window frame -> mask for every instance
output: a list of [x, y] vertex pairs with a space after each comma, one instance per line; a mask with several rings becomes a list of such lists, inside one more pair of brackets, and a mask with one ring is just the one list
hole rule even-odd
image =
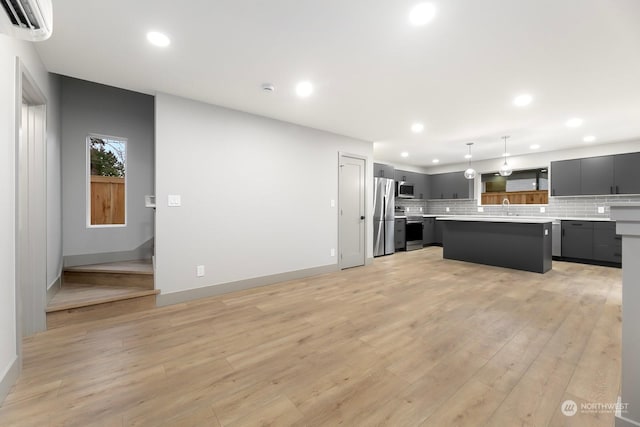
[[[129, 148], [128, 138], [110, 135], [95, 133], [89, 133], [85, 139], [85, 202], [86, 210], [85, 214], [86, 220], [86, 228], [90, 229], [111, 228], [122, 228], [127, 227], [128, 221], [128, 205], [127, 201], [128, 197], [128, 177], [129, 173], [128, 168], [129, 160], [128, 158]], [[125, 162], [124, 167], [125, 171], [124, 182], [125, 189], [124, 206], [124, 224], [91, 224], [91, 138], [108, 139], [120, 142], [124, 142], [125, 146]]]

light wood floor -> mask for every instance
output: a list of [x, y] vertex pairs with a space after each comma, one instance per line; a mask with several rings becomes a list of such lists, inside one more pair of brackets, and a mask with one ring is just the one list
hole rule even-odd
[[568, 398], [580, 402], [615, 402], [619, 392], [621, 273], [619, 269], [554, 262], [554, 269], [545, 275], [444, 260], [438, 247], [375, 259], [373, 265], [252, 290], [49, 331], [25, 340], [23, 374], [0, 409], [0, 426], [246, 426], [259, 425], [336, 426], [547, 426], [613, 426], [613, 414], [578, 414], [570, 419], [560, 413], [560, 403]]

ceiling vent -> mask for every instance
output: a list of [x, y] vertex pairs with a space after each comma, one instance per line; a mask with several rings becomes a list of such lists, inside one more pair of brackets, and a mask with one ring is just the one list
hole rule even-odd
[[51, 35], [52, 31], [52, 5], [51, 0], [0, 0], [3, 9], [0, 13], [0, 31], [8, 35], [21, 39], [32, 41], [40, 41], [48, 39]]

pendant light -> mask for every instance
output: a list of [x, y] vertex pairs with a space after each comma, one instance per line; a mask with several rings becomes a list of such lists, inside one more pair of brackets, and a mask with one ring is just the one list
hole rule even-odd
[[464, 175], [466, 179], [471, 180], [471, 179], [475, 179], [476, 175], [476, 171], [471, 167], [471, 146], [475, 143], [471, 142], [466, 144], [468, 147], [468, 154], [467, 156], [469, 160], [468, 161], [468, 168], [465, 170]]
[[511, 167], [508, 165], [507, 158], [507, 140], [510, 136], [503, 136], [504, 142], [504, 162], [502, 166], [501, 166], [499, 170], [499, 174], [504, 177], [509, 176], [511, 175], [513, 171]]

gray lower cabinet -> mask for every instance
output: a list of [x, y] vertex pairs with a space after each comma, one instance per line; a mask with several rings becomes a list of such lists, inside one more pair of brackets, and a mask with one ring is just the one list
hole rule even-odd
[[395, 219], [394, 225], [395, 229], [394, 233], [395, 235], [394, 239], [395, 243], [395, 250], [404, 250], [406, 247], [406, 219]]
[[640, 153], [632, 153], [628, 154], [614, 155], [614, 177], [615, 193], [620, 194], [640, 194]]
[[432, 243], [439, 245], [443, 245], [443, 230], [442, 221], [435, 220], [434, 233], [434, 242]]
[[622, 263], [622, 243], [621, 236], [616, 234], [616, 227], [615, 222], [594, 222], [593, 249], [593, 259], [599, 261], [611, 262], [618, 263]]
[[581, 195], [581, 160], [579, 159], [551, 162], [551, 196], [562, 196]]
[[431, 175], [429, 178], [430, 182], [430, 199], [466, 199], [473, 198], [473, 180], [468, 180], [464, 177], [464, 173], [461, 171], [459, 172], [455, 172]]
[[622, 257], [621, 237], [616, 234], [616, 229], [615, 222], [603, 221], [562, 221], [562, 257], [614, 263], [621, 263]]
[[435, 218], [423, 218], [423, 245], [430, 245], [435, 243]]
[[379, 177], [383, 178], [394, 179], [395, 170], [393, 166], [379, 163], [374, 163], [374, 177]]
[[562, 221], [562, 256], [568, 258], [593, 259], [593, 223], [588, 221]]

